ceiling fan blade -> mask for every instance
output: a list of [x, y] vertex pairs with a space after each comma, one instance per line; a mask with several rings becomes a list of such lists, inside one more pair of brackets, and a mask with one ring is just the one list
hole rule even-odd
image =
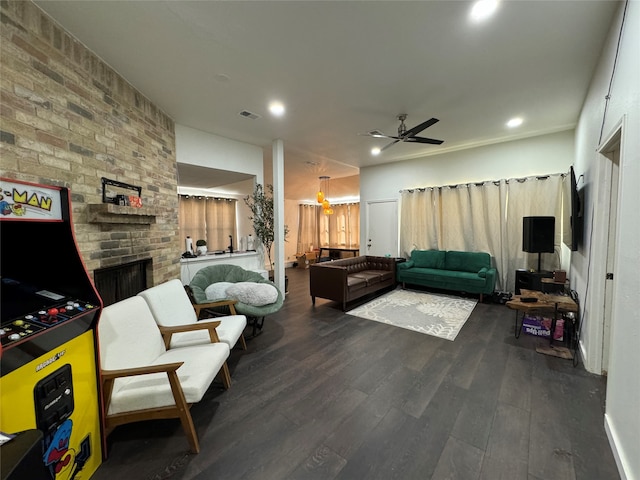
[[443, 143], [444, 143], [444, 141], [430, 138], [420, 137], [412, 136], [414, 137], [409, 137], [404, 139], [404, 141], [408, 142], [421, 143], [439, 145]]
[[411, 137], [419, 133], [425, 129], [438, 122], [439, 120], [435, 118], [432, 118], [408, 130], [402, 135], [404, 138]]
[[358, 133], [358, 135], [363, 136], [368, 136], [376, 138], [397, 138], [389, 136], [378, 130], [372, 130], [365, 133]]
[[393, 145], [399, 142], [401, 140], [397, 139], [381, 148], [380, 150], [381, 152], [387, 149]]

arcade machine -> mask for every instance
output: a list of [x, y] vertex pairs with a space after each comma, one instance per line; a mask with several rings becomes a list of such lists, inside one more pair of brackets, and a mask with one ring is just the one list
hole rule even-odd
[[[76, 245], [71, 218], [70, 192], [66, 188], [47, 186], [0, 178], [0, 231], [1, 237], [0, 290], [0, 432], [7, 441], [0, 446], [2, 461], [2, 479], [20, 478], [58, 480], [82, 480], [90, 478], [102, 461], [99, 385], [95, 333], [102, 302], [90, 279]], [[20, 451], [20, 444], [31, 445], [27, 451]], [[26, 438], [41, 438], [27, 443]], [[39, 462], [30, 460], [35, 455]]]

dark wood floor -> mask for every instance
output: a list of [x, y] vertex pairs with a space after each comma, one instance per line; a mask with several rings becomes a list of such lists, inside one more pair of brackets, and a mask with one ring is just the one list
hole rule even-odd
[[308, 291], [308, 270], [288, 269], [290, 292], [281, 311], [267, 318], [263, 333], [248, 342], [248, 351], [234, 350], [229, 361], [233, 386], [226, 392], [216, 383], [192, 410], [201, 445], [201, 454], [191, 455], [178, 421], [153, 421], [118, 427], [109, 438], [110, 455], [94, 475], [93, 479], [244, 479], [277, 480], [284, 479], [353, 480], [368, 479], [465, 479], [507, 480], [580, 479], [606, 480], [619, 478], [603, 426], [605, 379], [586, 373], [580, 364], [575, 369], [570, 361], [535, 353], [537, 338], [524, 335], [515, 340], [513, 333], [514, 312], [499, 304], [480, 303], [453, 342], [344, 314], [334, 302], [318, 299], [313, 308]]

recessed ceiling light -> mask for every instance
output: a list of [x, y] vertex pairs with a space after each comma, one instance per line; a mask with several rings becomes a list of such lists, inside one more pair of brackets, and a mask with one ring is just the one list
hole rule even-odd
[[371, 149], [371, 154], [375, 156], [379, 155], [381, 153], [381, 149], [379, 147], [375, 147]]
[[506, 123], [507, 127], [512, 128], [518, 127], [519, 126], [523, 123], [523, 119], [520, 117], [515, 117], [511, 119]]
[[284, 106], [281, 102], [276, 101], [269, 103], [269, 110], [271, 114], [278, 117], [284, 115], [285, 111], [285, 107]]
[[470, 13], [470, 18], [474, 21], [479, 22], [485, 20], [491, 16], [496, 10], [498, 6], [499, 2], [498, 0], [478, 0], [472, 7]]

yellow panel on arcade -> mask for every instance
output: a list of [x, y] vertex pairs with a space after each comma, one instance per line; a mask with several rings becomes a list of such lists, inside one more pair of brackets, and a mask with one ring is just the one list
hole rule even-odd
[[[69, 191], [65, 188], [33, 184], [0, 177], [1, 290], [2, 302], [0, 332], [0, 431], [9, 437], [38, 429], [43, 436], [37, 452], [43, 463], [21, 460], [19, 454], [12, 466], [24, 478], [50, 478], [54, 480], [82, 480], [90, 478], [102, 461], [101, 412], [96, 349], [95, 331], [102, 303], [88, 275], [77, 248], [73, 232]], [[13, 439], [0, 446], [4, 469], [9, 450], [14, 453], [18, 442]], [[28, 252], [28, 262], [22, 252]]]

